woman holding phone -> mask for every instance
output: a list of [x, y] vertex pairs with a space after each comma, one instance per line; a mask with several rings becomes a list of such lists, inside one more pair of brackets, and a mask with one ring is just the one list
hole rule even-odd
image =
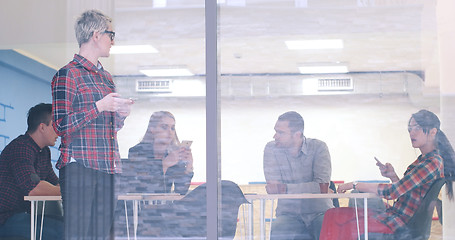
[[190, 147], [191, 141], [184, 141], [184, 144], [181, 144], [177, 136], [175, 128], [175, 118], [170, 112], [164, 111], [153, 112], [150, 118], [147, 130], [141, 142], [133, 147], [129, 149], [129, 153], [128, 157], [130, 162], [139, 161], [145, 161], [153, 176], [152, 191], [156, 193], [169, 193], [173, 192], [181, 194], [186, 194], [190, 185], [193, 174], [193, 159]]
[[[395, 200], [393, 205], [388, 207], [385, 211], [371, 211], [368, 215], [368, 228], [370, 233], [379, 233], [392, 234], [404, 227], [417, 210], [422, 203], [422, 199], [428, 191], [431, 185], [439, 178], [446, 178], [446, 188], [450, 199], [453, 199], [453, 194], [452, 183], [454, 175], [455, 157], [455, 153], [449, 141], [440, 128], [440, 122], [437, 116], [431, 112], [423, 109], [412, 115], [408, 123], [408, 130], [413, 148], [419, 148], [421, 155], [407, 168], [401, 180], [390, 163], [382, 164], [378, 159], [376, 164], [380, 169], [382, 176], [386, 177], [391, 179], [392, 183], [384, 184], [357, 182], [351, 182], [343, 184], [338, 187], [338, 192], [343, 192], [353, 189], [362, 192], [369, 192], [374, 193], [383, 198]], [[334, 208], [327, 211], [325, 215], [321, 232], [320, 239], [327, 240], [341, 239], [345, 240], [350, 239], [357, 239], [356, 216], [355, 208]], [[363, 228], [361, 228], [359, 233], [363, 234]]]

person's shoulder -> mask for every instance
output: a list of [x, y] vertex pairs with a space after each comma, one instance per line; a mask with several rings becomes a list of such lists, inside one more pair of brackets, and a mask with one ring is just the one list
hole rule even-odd
[[325, 145], [327, 144], [323, 141], [318, 139], [312, 138], [307, 138], [306, 140], [307, 144], [316, 145]]
[[59, 69], [57, 73], [57, 75], [66, 75], [70, 74], [75, 71], [76, 71], [82, 67], [77, 61], [73, 60], [67, 64]]
[[135, 152], [139, 151], [150, 150], [150, 147], [153, 145], [146, 143], [139, 143], [129, 149], [129, 152]]
[[443, 159], [439, 152], [435, 150], [425, 155], [424, 160], [424, 162], [434, 162], [439, 165], [442, 165], [443, 163]]
[[306, 144], [309, 149], [323, 149], [328, 148], [326, 143], [324, 141], [317, 139], [311, 138], [307, 138], [306, 140]]
[[31, 143], [31, 137], [26, 134], [21, 134], [23, 135], [20, 135], [11, 141], [5, 148], [5, 149], [9, 147], [28, 147]]
[[265, 146], [266, 149], [274, 149], [276, 146], [275, 141], [269, 141]]
[[17, 154], [22, 153], [28, 149], [31, 149], [31, 144], [28, 137], [24, 134], [25, 135], [20, 135], [14, 139], [7, 145], [5, 147], [2, 151], [1, 155], [13, 154]]
[[139, 143], [129, 149], [129, 151], [128, 158], [137, 157], [146, 154], [148, 155], [153, 154], [153, 144], [145, 143]]

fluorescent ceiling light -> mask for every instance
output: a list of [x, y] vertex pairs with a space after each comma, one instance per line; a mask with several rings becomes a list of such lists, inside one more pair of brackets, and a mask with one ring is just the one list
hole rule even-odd
[[341, 39], [325, 39], [321, 40], [309, 40], [289, 41], [285, 41], [286, 46], [291, 50], [308, 49], [341, 49], [344, 47], [343, 44], [343, 40]]
[[172, 69], [169, 68], [165, 69], [143, 69], [139, 71], [149, 77], [168, 77], [187, 76], [191, 76], [195, 75], [188, 70], [189, 69], [181, 68], [176, 68]]
[[158, 53], [158, 50], [153, 47], [154, 46], [148, 45], [115, 45], [111, 47], [110, 54], [131, 54], [150, 53]]
[[163, 8], [167, 6], [167, 0], [153, 0], [153, 8]]
[[246, 0], [225, 0], [227, 1], [223, 1], [226, 5], [230, 6], [239, 7], [245, 7], [246, 5]]
[[299, 67], [299, 70], [301, 74], [305, 74], [324, 73], [347, 73], [348, 71], [348, 70], [347, 66], [306, 66], [302, 67]]
[[308, 6], [308, 0], [295, 0], [295, 7], [303, 8], [307, 8]]

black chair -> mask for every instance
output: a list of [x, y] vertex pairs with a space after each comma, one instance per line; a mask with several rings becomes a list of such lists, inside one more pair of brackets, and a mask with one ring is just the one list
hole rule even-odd
[[[337, 193], [336, 187], [333, 181], [330, 181], [329, 188], [330, 189], [334, 192], [332, 193]], [[336, 208], [340, 207], [339, 203], [339, 199], [338, 198], [334, 198], [332, 199], [334, 207], [336, 207]]]
[[[181, 199], [170, 203], [154, 205], [146, 204], [142, 205], [139, 213], [138, 228], [137, 234], [142, 238], [154, 239], [173, 238], [179, 239], [184, 238], [204, 238], [207, 232], [206, 227], [207, 214], [206, 207], [206, 195], [207, 193], [206, 184], [202, 184], [190, 192]], [[220, 224], [219, 234], [222, 239], [233, 239], [236, 232], [238, 212], [240, 204], [248, 203], [242, 191], [237, 184], [231, 181], [221, 180], [221, 201], [220, 210], [221, 214], [219, 218]], [[123, 211], [119, 216], [118, 228], [125, 228], [124, 218], [126, 218]], [[116, 231], [117, 236], [126, 236], [126, 232], [120, 231], [120, 229]], [[130, 229], [132, 229], [132, 224], [130, 221]], [[133, 213], [129, 212], [130, 217]]]
[[0, 237], [0, 240], [28, 240], [31, 238], [17, 237]]
[[445, 183], [445, 179], [442, 178], [435, 181], [431, 186], [427, 193], [424, 197], [422, 203], [416, 212], [411, 218], [409, 222], [403, 227], [399, 229], [393, 234], [385, 234], [369, 233], [370, 239], [403, 240], [425, 240], [429, 239], [431, 231], [432, 218], [437, 199], [440, 191], [442, 187]]
[[[160, 213], [164, 220], [161, 225], [165, 231], [162, 232], [161, 237], [202, 237], [206, 236], [206, 221], [207, 217], [206, 206], [206, 184], [202, 184], [189, 193], [182, 199], [173, 203], [166, 211]], [[237, 223], [238, 211], [240, 205], [248, 202], [239, 186], [232, 181], [222, 180], [221, 183], [221, 197], [220, 236], [224, 239], [233, 239], [235, 235]]]

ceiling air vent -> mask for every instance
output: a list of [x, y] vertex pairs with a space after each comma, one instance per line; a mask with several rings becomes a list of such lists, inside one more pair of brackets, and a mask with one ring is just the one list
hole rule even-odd
[[156, 79], [152, 80], [148, 79], [149, 80], [136, 80], [136, 91], [139, 92], [162, 92], [160, 93], [167, 92], [172, 92], [171, 85], [172, 87], [172, 80], [166, 79]]
[[318, 79], [318, 91], [353, 91], [354, 88], [352, 78], [348, 77], [342, 77], [338, 78], [322, 78]]

